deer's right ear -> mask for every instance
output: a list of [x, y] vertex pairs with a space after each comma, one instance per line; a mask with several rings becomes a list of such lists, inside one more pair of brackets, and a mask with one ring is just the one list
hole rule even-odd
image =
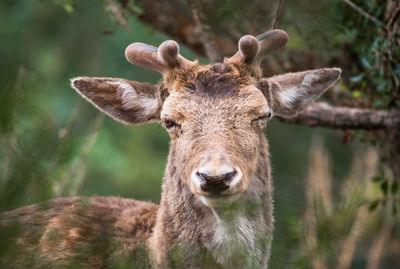
[[78, 77], [71, 80], [71, 86], [87, 100], [100, 110], [119, 121], [128, 124], [138, 124], [153, 121], [157, 121], [160, 119], [161, 103], [156, 87], [147, 83], [141, 83], [118, 78], [86, 77]]

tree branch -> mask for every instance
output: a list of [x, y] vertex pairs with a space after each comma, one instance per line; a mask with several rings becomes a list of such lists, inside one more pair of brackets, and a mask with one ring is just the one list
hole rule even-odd
[[[195, 19], [191, 9], [182, 3], [186, 1], [176, 0], [161, 1], [149, 0], [135, 0], [135, 4], [139, 4], [142, 11], [139, 15], [131, 10], [128, 0], [118, 0], [123, 8], [134, 14], [142, 22], [169, 36], [173, 39], [189, 48], [198, 54], [207, 57], [207, 51], [203, 44], [204, 36], [199, 35], [199, 26]], [[271, 54], [268, 61], [264, 61], [263, 68], [265, 74], [272, 75], [281, 72], [294, 71], [308, 69], [313, 69], [330, 64], [332, 59], [325, 54], [296, 50], [288, 48], [278, 54]], [[237, 43], [242, 35], [249, 33], [226, 24], [222, 23], [217, 25], [212, 25], [213, 34], [205, 37], [211, 41], [213, 51], [218, 52], [218, 57], [231, 56], [238, 50]], [[281, 5], [280, 17], [282, 17], [283, 1]], [[258, 34], [267, 29], [263, 29], [254, 33], [252, 34]], [[274, 13], [276, 16], [276, 9]], [[272, 27], [272, 21], [270, 25]]]
[[382, 22], [380, 21], [376, 18], [365, 11], [353, 3], [352, 1], [348, 0], [340, 0], [348, 5], [353, 9], [363, 16], [372, 21], [376, 23], [377, 25], [382, 26], [383, 26]]
[[121, 11], [119, 6], [114, 2], [111, 0], [106, 0], [107, 6], [109, 10], [113, 15], [116, 22], [126, 29], [128, 31], [130, 31], [130, 27], [129, 25], [125, 19]]
[[313, 127], [317, 126], [335, 129], [352, 129], [375, 130], [382, 129], [386, 130], [400, 128], [400, 111], [391, 111], [368, 109], [341, 107], [333, 107], [325, 103], [314, 103], [295, 117], [291, 118], [287, 118], [279, 117], [279, 120], [287, 123], [307, 125]]
[[282, 0], [279, 0], [278, 5], [276, 11], [275, 19], [273, 24], [272, 28], [275, 29], [277, 28], [280, 17], [281, 10]]
[[[162, 1], [142, 0], [136, 0], [135, 3], [139, 4], [143, 12], [137, 16], [139, 20], [153, 27], [159, 31], [168, 35], [174, 39], [187, 46], [200, 55], [205, 56], [206, 54], [201, 39], [197, 34], [196, 28], [198, 27], [194, 19], [192, 18], [190, 10], [185, 8], [181, 1], [177, 0]], [[130, 3], [126, 0], [118, 0], [125, 9]], [[214, 44], [220, 44], [220, 42], [214, 42]]]
[[223, 58], [217, 50], [214, 44], [215, 37], [210, 26], [207, 22], [207, 20], [203, 10], [201, 8], [193, 6], [192, 8], [193, 16], [194, 19], [199, 29], [199, 36], [204, 48], [207, 58], [213, 62], [217, 62], [222, 60]]

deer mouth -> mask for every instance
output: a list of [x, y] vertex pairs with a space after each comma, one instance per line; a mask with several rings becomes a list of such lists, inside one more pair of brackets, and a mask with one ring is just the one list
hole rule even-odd
[[199, 198], [201, 202], [205, 205], [209, 207], [221, 207], [226, 206], [231, 204], [239, 198], [240, 194], [241, 193], [230, 193], [228, 194], [216, 194], [200, 195]]

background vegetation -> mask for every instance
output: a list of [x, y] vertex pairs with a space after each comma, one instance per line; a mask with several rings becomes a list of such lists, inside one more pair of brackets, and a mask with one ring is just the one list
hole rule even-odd
[[[0, 212], [61, 196], [112, 195], [159, 202], [161, 181], [167, 158], [169, 137], [159, 125], [125, 126], [101, 114], [69, 88], [69, 79], [76, 76], [111, 76], [156, 83], [161, 77], [154, 72], [132, 66], [125, 60], [123, 52], [128, 43], [136, 41], [157, 45], [169, 38], [140, 20], [144, 9], [139, 1], [2, 0], [0, 7]], [[360, 131], [341, 131], [286, 124], [274, 119], [265, 131], [270, 141], [275, 191], [276, 230], [272, 250], [271, 268], [399, 268], [400, 246], [397, 207], [399, 202], [398, 185], [382, 145], [388, 133]], [[282, 11], [278, 26], [288, 31], [291, 37], [287, 54], [282, 54], [281, 61], [268, 57], [268, 72], [293, 70], [297, 68], [338, 65], [344, 68], [344, 76], [340, 86], [338, 103], [346, 105], [350, 102], [364, 108], [399, 109], [398, 78], [400, 74], [400, 53], [398, 44], [387, 39], [384, 27], [360, 14], [341, 1], [287, 1], [280, 7]], [[241, 31], [246, 30], [245, 24], [254, 15], [254, 32], [264, 23], [266, 31], [274, 19], [275, 12], [269, 12], [264, 19], [257, 9], [264, 1], [245, 1], [226, 1], [215, 6], [208, 26], [217, 33], [221, 32], [220, 25], [228, 25]], [[387, 1], [353, 1], [364, 10], [381, 21], [389, 21], [385, 16]], [[190, 59], [199, 58], [202, 63], [208, 63], [204, 55], [196, 55], [191, 49], [183, 47], [182, 54]], [[180, 0], [180, 4], [199, 9], [199, 2]], [[278, 1], [271, 1], [271, 6], [276, 7]], [[299, 56], [298, 60], [292, 58], [294, 53]], [[117, 6], [122, 13], [115, 12]]]

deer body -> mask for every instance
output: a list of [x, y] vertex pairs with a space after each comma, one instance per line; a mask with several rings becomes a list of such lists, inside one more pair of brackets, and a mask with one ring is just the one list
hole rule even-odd
[[72, 87], [86, 99], [108, 115], [124, 123], [135, 124], [154, 121], [161, 123], [169, 133], [171, 141], [167, 167], [163, 181], [160, 205], [113, 197], [75, 198], [59, 198], [42, 207], [35, 205], [4, 213], [0, 217], [0, 227], [8, 227], [14, 223], [18, 224], [21, 233], [11, 242], [26, 255], [11, 260], [0, 258], [0, 264], [13, 264], [14, 268], [33, 267], [39, 268], [73, 266], [80, 268], [108, 268], [123, 263], [134, 264], [140, 268], [267, 268], [273, 232], [273, 204], [268, 145], [264, 135], [264, 129], [273, 114], [286, 117], [294, 116], [320, 95], [339, 78], [340, 70], [336, 68], [312, 70], [267, 78], [262, 77], [260, 63], [265, 53], [285, 45], [287, 41], [286, 32], [275, 30], [256, 37], [244, 36], [239, 42], [239, 52], [222, 62], [203, 66], [181, 57], [177, 43], [168, 40], [157, 48], [141, 43], [133, 43], [126, 49], [126, 58], [132, 63], [161, 72], [164, 78], [156, 85], [115, 78], [81, 77], [72, 80]]
[[194, 198], [189, 189], [182, 188], [178, 175], [173, 172], [173, 156], [170, 155], [170, 161], [164, 181], [162, 199], [157, 221], [152, 235], [150, 239], [150, 245], [155, 255], [154, 260], [161, 264], [168, 264], [172, 267], [185, 268], [264, 268], [268, 259], [270, 246], [272, 239], [273, 222], [272, 209], [272, 189], [269, 170], [269, 162], [267, 152], [267, 146], [264, 136], [260, 140], [263, 153], [258, 165], [255, 179], [256, 183], [249, 188], [240, 200], [231, 204], [226, 208], [210, 208]]
[[4, 256], [0, 256], [0, 268], [112, 268], [117, 265], [128, 263], [131, 260], [135, 261], [140, 268], [149, 268], [149, 260], [144, 259], [147, 255], [146, 240], [150, 237], [156, 218], [158, 206], [151, 203], [113, 197], [94, 197], [90, 198], [76, 197], [74, 198], [57, 198], [45, 204], [28, 206], [10, 212], [2, 213], [0, 220], [1, 228], [10, 227], [10, 232], [17, 232], [16, 236], [9, 241], [7, 246], [10, 251]]

